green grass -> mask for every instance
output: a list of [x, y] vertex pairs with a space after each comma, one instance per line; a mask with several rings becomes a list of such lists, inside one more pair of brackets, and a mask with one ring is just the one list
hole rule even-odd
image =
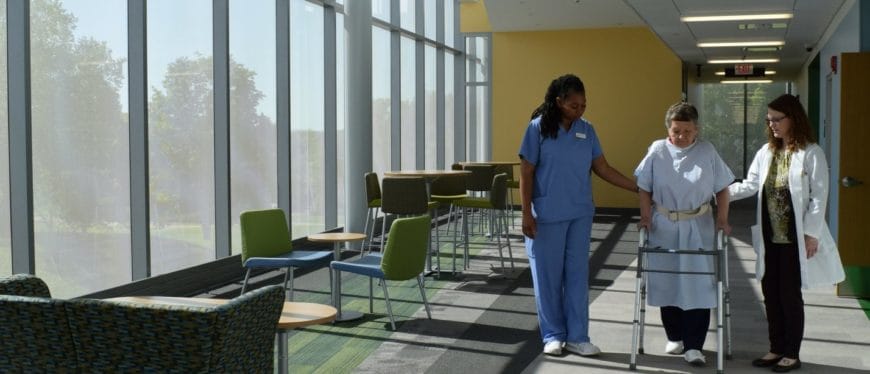
[[[384, 342], [389, 340], [392, 333], [381, 288], [374, 284], [374, 313], [369, 315], [368, 290], [368, 277], [343, 272], [342, 279], [342, 309], [364, 312], [363, 319], [338, 323], [313, 326], [296, 331], [289, 339], [289, 373], [349, 373], [358, 366]], [[416, 280], [410, 280], [401, 282], [391, 281], [387, 284], [397, 328], [401, 329], [401, 323], [408, 320], [423, 306]], [[294, 301], [330, 304], [328, 283], [313, 292], [296, 292]], [[437, 292], [447, 285], [448, 281], [426, 278], [424, 285], [427, 299], [431, 300]], [[447, 267], [448, 253], [452, 253], [452, 244], [442, 244], [442, 266]], [[470, 246], [470, 255], [478, 255], [482, 246]], [[461, 269], [463, 265], [461, 257], [457, 258], [457, 268]], [[472, 243], [482, 243], [484, 238], [472, 238]]]

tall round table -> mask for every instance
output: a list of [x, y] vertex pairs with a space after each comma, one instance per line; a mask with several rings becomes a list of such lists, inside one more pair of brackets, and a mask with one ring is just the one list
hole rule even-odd
[[[356, 233], [335, 232], [337, 233], [326, 233], [312, 234], [307, 237], [309, 241], [317, 243], [333, 243], [334, 261], [341, 261], [341, 251], [340, 246], [342, 242], [350, 242], [361, 241], [366, 238], [366, 234]], [[332, 294], [333, 304], [337, 311], [335, 321], [339, 322], [358, 319], [364, 315], [360, 312], [354, 311], [342, 311], [341, 306], [341, 281], [340, 272], [333, 271], [333, 290]]]

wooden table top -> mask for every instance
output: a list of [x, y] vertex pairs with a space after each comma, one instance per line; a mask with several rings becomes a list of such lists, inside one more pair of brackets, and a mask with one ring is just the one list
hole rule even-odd
[[367, 236], [364, 234], [358, 233], [337, 232], [333, 233], [326, 233], [310, 234], [307, 239], [312, 242], [326, 242], [331, 243], [336, 242], [355, 241], [359, 241], [364, 240]]
[[[278, 324], [278, 329], [290, 329], [330, 322], [336, 318], [337, 310], [333, 306], [322, 304], [299, 302], [284, 302], [283, 309]], [[231, 300], [226, 299], [172, 297], [158, 296], [134, 296], [132, 297], [121, 297], [106, 299], [108, 301], [126, 302], [142, 304], [150, 304], [173, 305], [203, 307], [211, 307], [225, 304]]]
[[462, 175], [471, 174], [471, 171], [459, 170], [403, 170], [401, 171], [390, 171], [384, 172], [384, 176], [395, 177], [436, 177], [452, 175]]
[[476, 161], [474, 162], [459, 162], [459, 164], [464, 166], [467, 165], [494, 165], [498, 166], [502, 165], [509, 166], [515, 165], [519, 165], [522, 163], [519, 161]]

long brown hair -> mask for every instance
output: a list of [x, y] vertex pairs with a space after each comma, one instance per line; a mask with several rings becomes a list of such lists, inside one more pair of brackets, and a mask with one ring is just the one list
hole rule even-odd
[[772, 101], [768, 104], [768, 108], [782, 113], [792, 121], [791, 136], [790, 144], [783, 144], [783, 140], [779, 138], [775, 138], [769, 124], [766, 128], [769, 148], [778, 150], [786, 147], [789, 151], [793, 151], [805, 148], [808, 144], [815, 143], [809, 119], [802, 105], [797, 97], [789, 94], [783, 94]]

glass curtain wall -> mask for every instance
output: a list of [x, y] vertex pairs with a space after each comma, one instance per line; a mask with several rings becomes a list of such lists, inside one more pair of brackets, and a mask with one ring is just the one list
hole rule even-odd
[[467, 78], [466, 89], [466, 109], [467, 154], [470, 161], [483, 161], [490, 159], [490, 141], [489, 134], [490, 122], [489, 97], [491, 84], [489, 74], [490, 64], [489, 51], [490, 35], [473, 35], [466, 38], [466, 73]]
[[8, 157], [9, 153], [8, 134], [8, 109], [7, 62], [6, 0], [0, 0], [0, 276], [12, 274], [11, 265], [10, 201], [9, 196], [9, 163]]
[[373, 171], [383, 178], [383, 172], [391, 170], [391, 104], [390, 81], [391, 72], [390, 55], [390, 31], [377, 26], [373, 26], [372, 33], [372, 84], [373, 94], [372, 113], [373, 117], [372, 132], [372, 139]]
[[697, 103], [700, 115], [699, 122], [701, 126], [700, 136], [713, 144], [725, 162], [730, 167], [736, 178], [744, 178], [748, 167], [757, 150], [766, 143], [765, 120], [767, 112], [767, 103], [786, 92], [788, 86], [784, 83], [768, 84], [703, 84], [701, 88], [701, 96]]
[[239, 216], [242, 211], [277, 207], [277, 142], [276, 113], [277, 109], [276, 60], [276, 13], [274, 1], [229, 0], [230, 100], [230, 148], [232, 243], [232, 254], [241, 253], [241, 237], [239, 227]]
[[324, 10], [322, 6], [303, 0], [292, 0], [290, 8], [291, 38], [290, 42], [291, 60], [291, 149], [291, 236], [296, 238], [323, 231], [325, 227], [325, 189], [324, 150], [325, 146], [324, 131], [324, 54]]
[[147, 2], [149, 114], [148, 123], [149, 145], [151, 232], [151, 274], [156, 275], [203, 263], [215, 258], [214, 241], [214, 164], [212, 24], [212, 2], [208, 0], [192, 0], [180, 2], [173, 0], [151, 0]]
[[436, 74], [436, 48], [427, 44], [424, 51], [425, 59], [425, 157], [425, 169], [437, 169], [437, 134], [436, 113], [437, 109], [436, 104]]
[[416, 72], [415, 43], [414, 39], [402, 36], [401, 43], [401, 108], [399, 108], [401, 115], [401, 170], [412, 170], [416, 169], [416, 91]]
[[[130, 245], [129, 154], [128, 148], [126, 4], [125, 0], [106, 0], [98, 4], [84, 0], [33, 0], [30, 7], [31, 61], [34, 237], [36, 274], [46, 281], [55, 296], [67, 297], [129, 282], [132, 277]], [[94, 271], [95, 263], [100, 270]]]
[[[56, 296], [69, 297], [90, 293], [129, 282], [133, 275], [132, 251], [149, 251], [149, 264], [135, 263], [136, 269], [149, 268], [151, 277], [215, 260], [215, 209], [213, 8], [210, 0], [150, 0], [147, 4], [147, 46], [148, 163], [150, 248], [131, 248], [131, 212], [130, 185], [127, 0], [30, 0], [34, 226], [36, 273], [48, 282]], [[466, 59], [452, 45], [455, 1], [373, 0], [373, 169], [380, 174], [397, 166], [407, 169], [437, 166], [436, 150], [443, 147], [448, 165], [453, 161], [455, 135], [453, 114], [467, 103], [454, 103], [454, 58]], [[345, 173], [345, 131], [348, 125], [346, 87], [347, 36], [344, 28], [343, 1], [290, 0], [290, 87], [291, 207], [292, 237], [297, 238], [326, 229], [326, 217], [344, 223]], [[276, 2], [231, 0], [228, 29], [230, 53], [230, 170], [232, 254], [241, 251], [237, 216], [244, 210], [277, 207], [277, 121]], [[20, 71], [7, 72], [6, 53], [0, 53], [0, 274], [11, 274], [7, 77]], [[335, 155], [325, 154], [327, 129], [325, 86], [332, 73], [335, 69]], [[444, 94], [445, 143], [437, 143], [437, 94]], [[6, 50], [6, 0], [0, 0], [0, 51]], [[438, 12], [446, 12], [444, 42], [436, 41]], [[325, 196], [327, 175], [335, 174], [337, 197]], [[335, 11], [335, 40], [326, 40], [323, 30]], [[423, 100], [424, 124], [417, 131], [417, 100]], [[324, 56], [334, 45], [336, 64], [326, 67]], [[444, 53], [444, 77], [438, 74], [439, 53]], [[445, 83], [445, 93], [435, 92], [440, 79]], [[416, 149], [417, 139], [425, 139], [425, 150]], [[423, 23], [416, 24], [418, 8], [422, 7]], [[334, 211], [326, 212], [326, 203], [335, 203]], [[393, 70], [401, 79], [391, 79]], [[335, 160], [334, 170], [325, 170]], [[417, 64], [425, 64], [418, 74]]]

